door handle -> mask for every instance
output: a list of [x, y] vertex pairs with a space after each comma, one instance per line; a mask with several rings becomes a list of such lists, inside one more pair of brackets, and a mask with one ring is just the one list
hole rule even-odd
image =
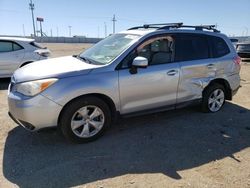
[[173, 76], [179, 72], [176, 70], [171, 70], [167, 72], [167, 75], [172, 76]]
[[209, 69], [214, 68], [215, 64], [208, 64], [207, 66]]

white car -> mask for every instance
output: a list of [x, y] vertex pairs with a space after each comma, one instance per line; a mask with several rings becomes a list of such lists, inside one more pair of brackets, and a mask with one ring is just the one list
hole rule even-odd
[[41, 47], [41, 46], [34, 41], [34, 39], [13, 37], [0, 37], [0, 78], [9, 77], [11, 77], [15, 70], [19, 68], [32, 62], [48, 58], [49, 54], [50, 56], [50, 51], [46, 48]]

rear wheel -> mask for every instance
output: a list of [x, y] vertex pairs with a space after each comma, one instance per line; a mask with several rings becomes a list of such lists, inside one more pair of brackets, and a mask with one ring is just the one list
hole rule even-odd
[[205, 112], [211, 112], [213, 113], [218, 111], [221, 109], [225, 102], [225, 90], [223, 86], [219, 84], [216, 83], [210, 86], [205, 90], [203, 94], [202, 105], [202, 111]]
[[65, 107], [60, 117], [59, 124], [61, 130], [64, 136], [71, 141], [78, 143], [82, 143], [92, 141], [96, 139], [102, 135], [106, 128], [110, 125], [111, 121], [111, 114], [107, 104], [103, 101], [98, 98], [94, 97], [84, 97], [86, 98], [81, 98], [74, 101]]

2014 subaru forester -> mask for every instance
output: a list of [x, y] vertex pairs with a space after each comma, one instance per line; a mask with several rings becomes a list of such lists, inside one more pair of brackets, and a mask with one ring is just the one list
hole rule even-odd
[[31, 64], [17, 70], [12, 77], [8, 96], [9, 114], [15, 122], [32, 131], [47, 127], [58, 126], [64, 136], [72, 141], [81, 143], [91, 141], [99, 137], [118, 115], [133, 115], [141, 112], [145, 113], [178, 108], [194, 102], [200, 102], [202, 111], [207, 112], [216, 112], [220, 110], [226, 100], [232, 100], [232, 96], [236, 93], [240, 85], [240, 59], [228, 37], [218, 31], [212, 26], [190, 26], [178, 23], [170, 24], [151, 24], [132, 28], [122, 32], [109, 36], [89, 49], [78, 55], [45, 60]]

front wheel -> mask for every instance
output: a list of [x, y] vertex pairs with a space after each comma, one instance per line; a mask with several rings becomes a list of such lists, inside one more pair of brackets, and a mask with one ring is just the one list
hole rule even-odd
[[211, 112], [213, 113], [218, 111], [221, 109], [225, 102], [225, 90], [223, 86], [219, 84], [216, 83], [210, 86], [205, 90], [203, 94], [202, 105], [202, 111], [205, 112]]
[[81, 98], [74, 101], [67, 105], [61, 114], [59, 122], [59, 126], [64, 136], [71, 141], [78, 143], [82, 143], [92, 141], [96, 139], [101, 136], [106, 128], [110, 125], [111, 121], [111, 114], [108, 106], [105, 102], [98, 98], [94, 97], [84, 97], [86, 98]]

